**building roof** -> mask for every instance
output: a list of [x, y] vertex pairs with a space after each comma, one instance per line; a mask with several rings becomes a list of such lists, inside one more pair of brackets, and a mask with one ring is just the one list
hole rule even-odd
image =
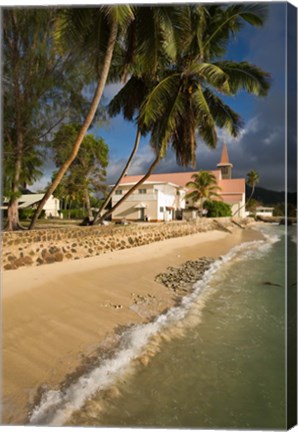
[[[156, 174], [152, 174], [144, 184], [149, 183], [159, 183], [163, 182], [170, 183], [183, 187], [190, 181], [192, 180], [192, 176], [196, 172], [183, 172], [179, 173], [172, 173]], [[214, 171], [209, 171], [216, 177], [218, 185], [221, 189], [220, 193], [223, 195], [228, 194], [241, 194], [245, 193], [245, 179], [220, 179], [220, 173], [219, 169]], [[139, 181], [143, 177], [140, 175], [138, 176], [126, 176], [121, 180], [120, 185], [130, 184], [134, 184]]]
[[221, 194], [224, 202], [229, 203], [234, 203], [238, 202], [242, 200], [242, 194], [238, 193], [234, 193], [236, 194]]
[[218, 185], [221, 189], [221, 193], [231, 194], [238, 193], [245, 193], [245, 181], [244, 177], [239, 179], [222, 179], [218, 181]]
[[233, 166], [229, 161], [228, 153], [227, 151], [227, 147], [225, 143], [224, 142], [221, 157], [221, 159], [219, 163], [217, 165], [218, 167], [223, 166]]
[[[145, 183], [155, 183], [159, 182], [166, 183], [171, 183], [185, 188], [186, 183], [192, 180], [191, 176], [197, 172], [180, 172], [178, 173], [170, 173], [156, 174], [152, 174]], [[126, 176], [121, 180], [120, 185], [130, 183], [134, 184], [140, 180], [144, 176], [140, 175], [133, 176]], [[214, 171], [209, 171], [216, 176], [217, 182], [219, 179], [220, 173], [217, 169]]]
[[18, 201], [18, 207], [21, 208], [25, 208], [30, 206], [38, 202], [43, 198], [44, 194], [39, 194], [35, 193], [37, 194], [26, 194], [21, 196]]
[[[141, 185], [164, 185], [164, 184], [172, 186], [176, 188], [180, 188], [181, 186], [177, 184], [171, 182], [163, 181], [153, 181], [152, 182], [151, 177], [148, 178], [151, 179], [146, 181]], [[128, 176], [121, 180], [120, 185], [123, 186], [130, 186], [134, 185], [140, 180], [142, 176], [131, 176], [130, 175], [129, 180], [132, 178], [130, 177], [135, 177], [139, 178], [135, 181], [126, 181], [124, 180], [129, 178], [128, 177]]]

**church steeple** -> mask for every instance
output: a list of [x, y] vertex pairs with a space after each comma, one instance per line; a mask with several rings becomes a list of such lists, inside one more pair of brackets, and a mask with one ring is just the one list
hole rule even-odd
[[222, 177], [222, 179], [231, 179], [232, 175], [232, 170], [233, 166], [229, 161], [228, 153], [226, 144], [224, 143], [222, 151], [221, 159], [217, 166], [221, 171]]

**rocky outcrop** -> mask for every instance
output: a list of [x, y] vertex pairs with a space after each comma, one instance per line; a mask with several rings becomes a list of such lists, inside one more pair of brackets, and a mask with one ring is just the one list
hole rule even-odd
[[[16, 269], [22, 266], [33, 266], [90, 257], [117, 250], [126, 249], [172, 238], [184, 236], [216, 229], [231, 230], [236, 229], [230, 218], [220, 218], [220, 226], [215, 220], [206, 218], [191, 222], [180, 221], [167, 223], [132, 224], [125, 226], [68, 227], [48, 229], [38, 229], [31, 231], [2, 232], [2, 267], [6, 270]], [[241, 219], [241, 225], [245, 225], [249, 220]]]

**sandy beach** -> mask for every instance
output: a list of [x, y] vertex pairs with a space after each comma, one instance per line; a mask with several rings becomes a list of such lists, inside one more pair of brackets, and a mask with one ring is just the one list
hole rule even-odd
[[40, 388], [57, 388], [72, 374], [79, 373], [80, 366], [97, 353], [99, 348], [107, 350], [115, 344], [115, 331], [132, 324], [144, 322], [161, 313], [173, 305], [175, 301], [172, 291], [154, 281], [155, 276], [170, 266], [177, 266], [188, 260], [196, 259], [203, 256], [217, 257], [227, 253], [232, 247], [242, 242], [262, 239], [262, 234], [250, 228], [244, 230], [235, 229], [232, 234], [219, 231], [206, 232], [159, 242], [126, 250], [122, 250], [95, 257], [34, 267], [24, 267], [17, 270], [2, 272], [2, 325], [3, 377], [2, 381], [3, 401], [3, 424], [22, 424], [26, 422], [28, 408], [36, 399]]

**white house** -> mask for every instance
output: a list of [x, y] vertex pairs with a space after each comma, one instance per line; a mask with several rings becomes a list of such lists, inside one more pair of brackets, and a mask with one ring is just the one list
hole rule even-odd
[[256, 212], [254, 213], [258, 216], [267, 216], [272, 217], [273, 215], [274, 207], [270, 207], [258, 206], [260, 207], [256, 207]]
[[[27, 193], [20, 196], [18, 200], [18, 209], [31, 208], [36, 208], [38, 204], [45, 195], [42, 193]], [[44, 207], [46, 217], [59, 217], [60, 203], [59, 199], [56, 198], [51, 195], [46, 203]], [[1, 209], [7, 209], [7, 202], [5, 202]]]
[[[31, 208], [36, 208], [38, 204], [42, 199], [44, 196], [44, 194], [34, 193], [30, 194], [24, 194], [20, 197], [18, 201], [18, 205], [19, 209], [24, 208], [33, 207]], [[59, 199], [55, 198], [52, 194], [47, 201], [44, 207], [46, 217], [59, 217], [60, 203]]]
[[[180, 217], [182, 210], [192, 206], [192, 202], [184, 197], [187, 192], [186, 184], [193, 179], [190, 179], [195, 172], [183, 172], [179, 173], [175, 173], [153, 174], [136, 190], [114, 211], [112, 216], [113, 220], [119, 220], [124, 219], [134, 221], [148, 220], [153, 221], [169, 221]], [[224, 144], [222, 152], [221, 160], [217, 166], [217, 170], [212, 171], [220, 188], [221, 200], [231, 206], [232, 214], [245, 218], [245, 178], [235, 179], [232, 178], [232, 165], [229, 161], [226, 145]], [[142, 176], [127, 176], [123, 178], [111, 199], [113, 206], [126, 194], [128, 190], [140, 180]]]
[[[176, 218], [177, 211], [181, 211], [185, 206], [184, 198], [185, 190], [178, 185], [170, 182], [156, 181], [149, 181], [145, 182], [135, 191], [117, 208], [113, 214], [113, 220], [122, 219], [140, 221], [148, 220], [153, 221], [169, 221]], [[122, 182], [112, 197], [112, 205], [114, 206], [127, 192], [135, 183], [129, 182]]]

